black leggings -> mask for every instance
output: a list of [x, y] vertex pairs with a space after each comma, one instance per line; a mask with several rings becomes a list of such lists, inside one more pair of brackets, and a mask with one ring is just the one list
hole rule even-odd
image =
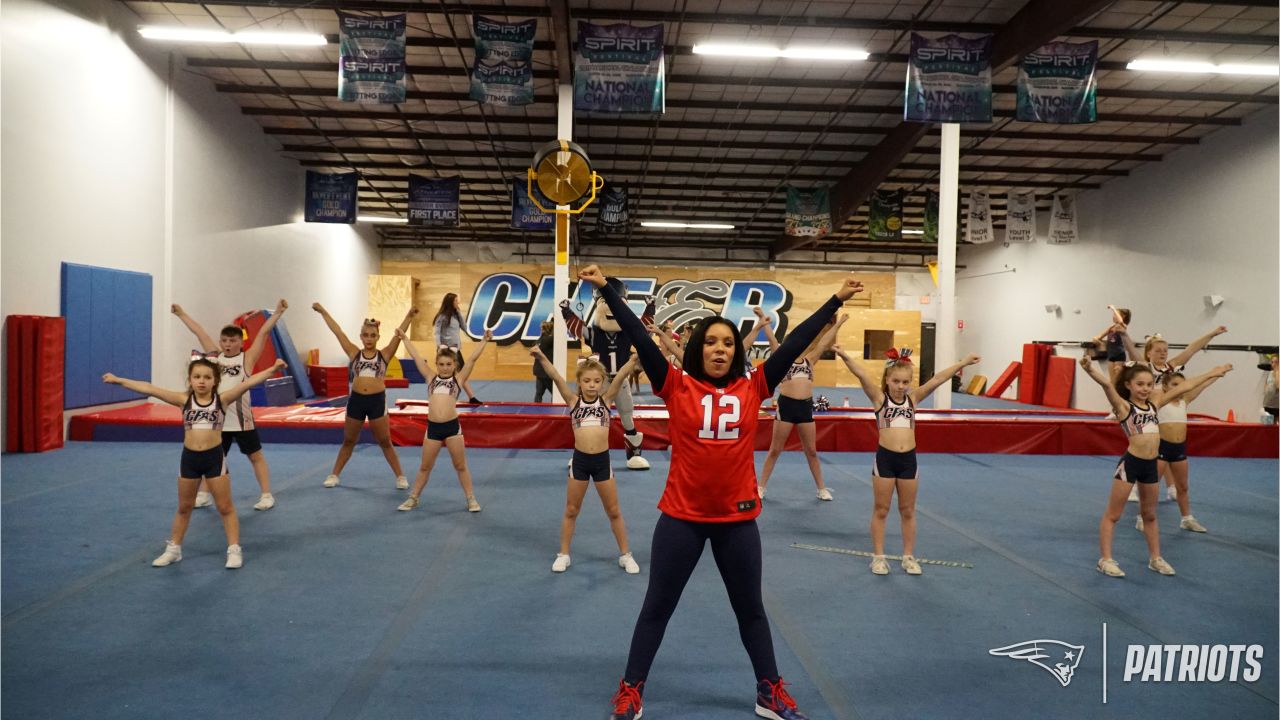
[[684, 521], [662, 513], [655, 527], [649, 564], [649, 587], [634, 631], [624, 680], [632, 685], [645, 680], [662, 640], [668, 623], [708, 540], [738, 622], [740, 635], [751, 661], [757, 680], [764, 678], [776, 680], [778, 676], [769, 625], [762, 600], [761, 585], [762, 556], [760, 534], [755, 520], [729, 523], [703, 523]]

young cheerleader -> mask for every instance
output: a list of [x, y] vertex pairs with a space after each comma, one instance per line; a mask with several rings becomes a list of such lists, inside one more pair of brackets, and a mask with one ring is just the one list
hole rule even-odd
[[[1157, 414], [1159, 427], [1158, 473], [1165, 478], [1181, 511], [1180, 529], [1202, 533], [1207, 531], [1191, 514], [1188, 485], [1188, 465], [1186, 451], [1187, 423], [1187, 406], [1218, 378], [1212, 375], [1197, 387], [1159, 405]], [[1164, 374], [1161, 382], [1163, 395], [1168, 396], [1187, 382], [1183, 373], [1175, 371]], [[1135, 526], [1139, 531], [1144, 530], [1144, 519], [1139, 514]]]
[[482, 508], [474, 496], [471, 475], [466, 463], [464, 438], [461, 430], [456, 406], [459, 394], [492, 336], [491, 331], [486, 331], [480, 343], [464, 367], [455, 351], [446, 347], [439, 348], [435, 360], [434, 372], [402, 329], [396, 329], [397, 338], [404, 341], [419, 371], [426, 380], [429, 400], [428, 427], [423, 443], [421, 464], [409, 497], [397, 508], [401, 511], [409, 511], [417, 508], [435, 462], [442, 448], [447, 448], [463, 491], [468, 512], [480, 512]]
[[151, 563], [156, 567], [166, 566], [182, 560], [181, 544], [187, 530], [197, 491], [202, 481], [206, 481], [222, 519], [228, 543], [226, 569], [240, 568], [243, 562], [242, 551], [239, 541], [239, 524], [232, 498], [223, 449], [222, 429], [227, 414], [225, 408], [234, 404], [240, 397], [284, 367], [284, 360], [279, 360], [270, 368], [249, 377], [235, 387], [219, 392], [221, 372], [218, 365], [210, 359], [198, 358], [188, 363], [188, 390], [184, 392], [164, 389], [146, 382], [117, 377], [110, 372], [103, 375], [104, 383], [120, 385], [131, 391], [150, 396], [183, 409], [184, 437], [178, 485], [178, 505], [165, 551]]
[[588, 359], [578, 364], [576, 372], [578, 390], [575, 394], [540, 348], [535, 347], [530, 353], [553, 381], [561, 396], [569, 406], [568, 414], [574, 430], [575, 446], [567, 485], [566, 504], [560, 531], [560, 550], [552, 565], [552, 572], [564, 572], [571, 565], [570, 546], [579, 513], [589, 484], [594, 484], [606, 512], [619, 549], [618, 565], [629, 574], [637, 574], [641, 571], [630, 550], [624, 522], [620, 509], [615, 478], [610, 464], [609, 449], [610, 404], [639, 363], [634, 355], [615, 375], [613, 380], [606, 389], [607, 370], [598, 360]]
[[[768, 483], [776, 463], [793, 429], [797, 432], [810, 470], [815, 482], [817, 500], [830, 501], [834, 498], [825, 485], [820, 462], [816, 450], [816, 431], [813, 414], [814, 365], [835, 342], [839, 329], [849, 317], [844, 314], [832, 323], [820, 338], [810, 345], [788, 370], [783, 380], [778, 386], [777, 415], [774, 422], [771, 444], [765, 460], [759, 485], [760, 498], [764, 499]], [[760, 320], [756, 324], [763, 328], [771, 349], [776, 351], [779, 344], [773, 332], [771, 319], [765, 316], [760, 308], [754, 308]], [[754, 331], [749, 337], [755, 337]]]
[[[381, 351], [376, 347], [380, 334], [380, 321], [365, 318], [359, 335], [362, 345], [358, 346], [351, 342], [331, 315], [317, 302], [312, 305], [313, 310], [320, 314], [348, 357], [351, 388], [347, 406], [343, 441], [331, 473], [322, 484], [329, 489], [340, 484], [340, 474], [351, 456], [366, 420], [388, 463], [396, 476], [396, 489], [408, 489], [408, 482], [402, 471], [399, 459], [391, 442], [386, 407], [385, 379], [390, 358], [394, 356], [401, 339], [398, 333]], [[419, 310], [415, 307], [410, 309], [400, 326], [400, 331], [406, 331]]]
[[1157, 458], [1160, 434], [1158, 409], [1199, 387], [1210, 378], [1223, 376], [1232, 366], [1224, 365], [1169, 390], [1158, 397], [1153, 397], [1153, 370], [1141, 363], [1126, 364], [1114, 384], [1094, 366], [1088, 352], [1079, 361], [1087, 374], [1104, 389], [1115, 415], [1128, 439], [1128, 449], [1116, 467], [1107, 507], [1099, 526], [1101, 556], [1096, 570], [1110, 577], [1124, 577], [1124, 573], [1111, 555], [1115, 525], [1121, 517], [1130, 484], [1136, 484], [1139, 489], [1140, 507], [1149, 554], [1148, 568], [1163, 575], [1172, 576], [1176, 572], [1160, 554], [1158, 529], [1155, 510], [1158, 500]]
[[[466, 368], [460, 351], [461, 339], [461, 328], [465, 321], [458, 306], [456, 293], [447, 293], [442, 300], [440, 309], [432, 322], [435, 340], [438, 348], [451, 350], [457, 362], [456, 370], [461, 378], [466, 376], [461, 373]], [[467, 395], [471, 404], [483, 404], [476, 396], [467, 379], [461, 380], [462, 389]]]
[[[216, 360], [221, 372], [220, 388], [229, 389], [240, 383], [252, 372], [269, 340], [270, 333], [288, 307], [285, 299], [279, 299], [274, 312], [259, 331], [260, 340], [247, 351], [243, 349], [244, 337], [241, 328], [231, 325], [223, 326], [217, 344], [199, 324], [186, 313], [180, 305], [173, 304], [170, 309], [196, 337], [205, 353], [218, 353]], [[249, 393], [244, 393], [226, 415], [222, 433], [222, 448], [225, 456], [234, 442], [250, 461], [261, 492], [258, 502], [253, 506], [255, 510], [270, 510], [276, 503], [270, 487], [269, 467], [262, 451], [262, 445], [255, 426]], [[195, 508], [212, 505], [212, 498], [202, 485], [196, 496]]]
[[913, 368], [910, 349], [889, 350], [881, 383], [877, 383], [837, 344], [833, 349], [859, 381], [875, 410], [879, 441], [872, 472], [874, 506], [871, 528], [874, 555], [869, 567], [874, 575], [888, 575], [889, 567], [884, 551], [884, 538], [887, 517], [895, 488], [897, 492], [903, 543], [902, 568], [908, 575], [920, 575], [923, 571], [913, 553], [916, 536], [915, 507], [918, 488], [918, 476], [915, 435], [915, 414], [918, 404], [967, 366], [981, 361], [978, 356], [968, 355], [960, 362], [942, 370], [916, 389], [911, 391]]
[[648, 589], [633, 635], [626, 671], [613, 699], [612, 720], [634, 720], [641, 717], [644, 682], [682, 592], [709, 540], [757, 680], [756, 715], [775, 720], [805, 720], [778, 674], [761, 588], [762, 557], [759, 531], [755, 521], [760, 512], [754, 465], [754, 445], [760, 405], [784, 378], [789, 368], [844, 303], [863, 287], [850, 277], [812, 317], [799, 324], [771, 357], [758, 366], [747, 368], [739, 329], [722, 316], [701, 319], [688, 338], [681, 369], [667, 361], [642, 324], [594, 264], [581, 271], [578, 277], [597, 286], [608, 307], [631, 343], [656, 394], [665, 401], [670, 419], [671, 462], [652, 543]]

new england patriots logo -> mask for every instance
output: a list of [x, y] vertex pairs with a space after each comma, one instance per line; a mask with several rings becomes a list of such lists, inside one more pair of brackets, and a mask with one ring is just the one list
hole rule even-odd
[[1085, 649], [1083, 645], [1074, 645], [1050, 639], [1027, 641], [1003, 647], [989, 650], [990, 655], [1008, 657], [1015, 660], [1024, 660], [1040, 667], [1052, 674], [1064, 688], [1069, 685]]

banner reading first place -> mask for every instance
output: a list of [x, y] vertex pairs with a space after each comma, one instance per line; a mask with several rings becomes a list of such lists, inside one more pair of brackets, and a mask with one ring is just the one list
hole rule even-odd
[[574, 70], [574, 109], [587, 112], [660, 114], [665, 111], [664, 33], [662, 24], [639, 28], [626, 24], [598, 25], [579, 20]]
[[383, 16], [367, 16], [338, 11], [340, 33], [340, 64], [338, 97], [345, 102], [400, 103], [406, 100], [405, 61], [405, 38], [406, 16], [402, 14]]
[[433, 179], [409, 175], [409, 223], [413, 225], [435, 227], [457, 227], [459, 223], [459, 198], [460, 182], [458, 177], [437, 179]]

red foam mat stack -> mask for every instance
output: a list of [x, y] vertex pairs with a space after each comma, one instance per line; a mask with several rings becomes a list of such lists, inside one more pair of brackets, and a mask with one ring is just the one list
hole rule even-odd
[[61, 317], [10, 315], [6, 320], [7, 360], [6, 395], [6, 452], [40, 452], [63, 447], [64, 367], [65, 320]]
[[349, 369], [345, 366], [329, 366], [307, 365], [308, 376], [314, 390], [319, 397], [329, 397], [346, 394], [348, 390], [348, 377]]

